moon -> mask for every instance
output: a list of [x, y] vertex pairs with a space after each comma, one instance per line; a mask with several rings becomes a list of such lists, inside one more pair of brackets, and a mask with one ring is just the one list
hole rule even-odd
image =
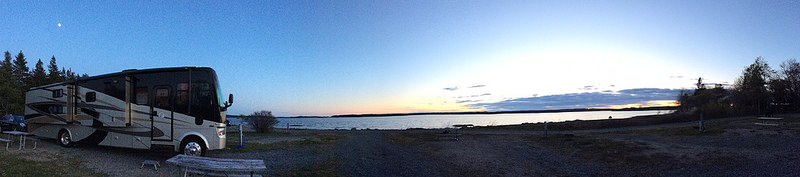
[[58, 23], [57, 26], [60, 27], [63, 25], [60, 23]]

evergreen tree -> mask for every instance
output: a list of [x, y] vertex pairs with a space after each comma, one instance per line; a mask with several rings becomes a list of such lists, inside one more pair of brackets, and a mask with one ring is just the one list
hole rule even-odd
[[16, 88], [19, 90], [25, 90], [28, 88], [25, 81], [29, 76], [29, 68], [28, 68], [26, 59], [21, 50], [19, 54], [18, 54], [13, 62], [12, 69], [12, 80], [15, 84]]
[[49, 83], [47, 79], [47, 75], [43, 66], [43, 63], [40, 58], [37, 62], [33, 71], [31, 71], [30, 76], [31, 76], [29, 80], [30, 87], [33, 87], [45, 85]]
[[72, 71], [71, 72], [71, 68], [69, 69], [64, 73], [66, 73], [65, 76], [67, 79], [68, 80], [73, 80], [77, 79], [77, 78], [76, 74]]
[[14, 113], [18, 110], [17, 99], [20, 95], [19, 91], [14, 88], [11, 78], [12, 65], [11, 60], [12, 58], [9, 51], [5, 51], [5, 58], [0, 64], [0, 114], [5, 115], [5, 114]]
[[63, 67], [62, 67], [59, 74], [62, 80], [66, 80], [64, 81], [68, 80], [67, 77], [66, 69]]
[[47, 79], [49, 82], [50, 83], [55, 83], [64, 81], [63, 77], [60, 74], [58, 67], [56, 63], [56, 58], [53, 56], [50, 61], [48, 67], [48, 72]]
[[5, 53], [5, 61], [4, 59], [1, 63], [0, 61], [0, 85], [11, 85], [8, 83], [10, 80], [10, 74], [12, 70], [11, 67], [11, 56], [9, 52], [7, 50]]
[[1, 79], [3, 79], [7, 80], [7, 81], [11, 79], [10, 75], [13, 71], [12, 57], [8, 51], [6, 51], [5, 54], [5, 58], [0, 64], [0, 69], [1, 71], [9, 75], [7, 75]]

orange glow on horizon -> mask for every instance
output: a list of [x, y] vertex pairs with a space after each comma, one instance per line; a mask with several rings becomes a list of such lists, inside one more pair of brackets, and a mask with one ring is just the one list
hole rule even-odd
[[643, 104], [634, 104], [616, 105], [612, 105], [605, 107], [598, 107], [601, 108], [615, 109], [634, 108], [657, 107], [670, 106], [677, 106], [679, 105], [677, 101], [673, 100], [650, 100], [652, 101], [648, 101]]

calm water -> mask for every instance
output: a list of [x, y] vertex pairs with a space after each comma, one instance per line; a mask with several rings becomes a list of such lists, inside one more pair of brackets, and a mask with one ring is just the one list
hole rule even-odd
[[[421, 128], [450, 128], [454, 125], [463, 124], [472, 124], [476, 126], [497, 125], [506, 125], [526, 123], [569, 121], [578, 119], [583, 120], [587, 120], [606, 119], [610, 116], [615, 119], [622, 118], [629, 118], [634, 116], [645, 115], [665, 114], [672, 111], [589, 111], [585, 112], [540, 113], [508, 114], [466, 115], [425, 115], [403, 116], [381, 117], [361, 117], [327, 118], [278, 118], [279, 123], [274, 127], [285, 128], [289, 125], [299, 125], [291, 128], [316, 129], [398, 129]], [[232, 117], [230, 120], [232, 124], [238, 124], [239, 120]]]

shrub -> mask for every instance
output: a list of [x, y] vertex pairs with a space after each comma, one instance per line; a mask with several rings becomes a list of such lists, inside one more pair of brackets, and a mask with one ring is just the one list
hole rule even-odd
[[262, 110], [262, 111], [255, 112], [251, 115], [247, 117], [248, 121], [249, 124], [259, 133], [270, 132], [274, 130], [274, 125], [278, 124], [278, 120], [271, 113], [271, 111]]

